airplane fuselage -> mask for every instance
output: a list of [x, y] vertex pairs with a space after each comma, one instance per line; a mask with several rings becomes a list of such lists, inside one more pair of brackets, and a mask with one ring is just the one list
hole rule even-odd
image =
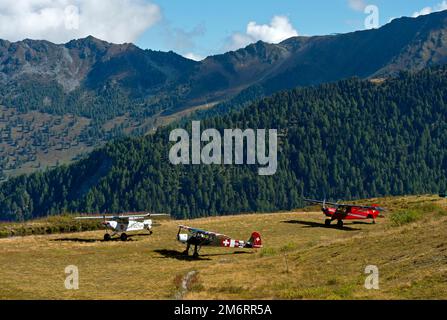
[[379, 215], [381, 211], [371, 209], [357, 208], [354, 207], [350, 208], [326, 208], [322, 210], [325, 215], [333, 220], [357, 220], [372, 219], [376, 219]]
[[104, 224], [106, 228], [111, 230], [115, 232], [115, 233], [124, 232], [128, 232], [146, 230], [150, 231], [152, 228], [152, 220], [143, 220], [145, 221], [137, 220], [132, 220], [130, 219], [126, 221], [105, 221]]
[[213, 235], [204, 235], [200, 234], [191, 236], [184, 234], [180, 234], [177, 240], [182, 243], [185, 244], [201, 246], [221, 247], [234, 248], [246, 248], [247, 244], [245, 241], [239, 240], [235, 240], [228, 237], [220, 237]]

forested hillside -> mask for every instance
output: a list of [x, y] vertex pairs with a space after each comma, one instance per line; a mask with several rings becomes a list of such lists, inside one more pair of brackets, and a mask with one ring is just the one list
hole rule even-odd
[[[132, 44], [113, 44], [91, 37], [73, 40], [62, 45], [40, 40], [26, 40], [15, 42], [0, 40], [0, 108], [5, 125], [0, 125], [0, 182], [21, 173], [32, 172], [78, 159], [96, 147], [118, 137], [143, 135], [169, 122], [181, 113], [202, 110], [198, 117], [207, 117], [245, 107], [254, 101], [282, 90], [358, 77], [364, 79], [393, 77], [401, 70], [413, 71], [447, 63], [447, 10], [413, 18], [398, 18], [378, 29], [339, 34], [307, 37], [294, 37], [277, 44], [257, 42], [235, 51], [208, 57], [200, 62], [189, 60], [173, 52], [144, 50]], [[60, 123], [60, 128], [53, 130], [52, 123]], [[34, 117], [38, 126], [29, 121]], [[72, 126], [78, 129], [66, 133]], [[37, 135], [40, 141], [32, 141]]]
[[324, 85], [282, 92], [226, 115], [213, 117], [202, 122], [202, 128], [253, 128], [278, 129], [280, 133], [279, 165], [277, 174], [270, 177], [258, 177], [257, 166], [172, 166], [168, 160], [169, 149], [174, 144], [169, 142], [169, 133], [173, 126], [160, 130], [154, 135], [143, 138], [123, 139], [109, 144], [76, 164], [9, 180], [0, 186], [0, 219], [5, 220], [19, 220], [65, 212], [102, 212], [147, 211], [168, 212], [178, 218], [231, 214], [245, 212], [286, 210], [300, 206], [302, 196], [342, 199], [434, 192], [447, 188], [447, 67], [441, 67], [414, 73], [402, 73], [394, 79], [381, 82], [352, 79]]

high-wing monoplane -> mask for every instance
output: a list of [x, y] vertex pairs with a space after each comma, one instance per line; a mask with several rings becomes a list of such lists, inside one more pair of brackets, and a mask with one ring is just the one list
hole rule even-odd
[[201, 247], [206, 246], [230, 248], [262, 248], [262, 244], [261, 235], [257, 232], [253, 232], [249, 240], [247, 241], [235, 240], [225, 235], [217, 233], [194, 228], [186, 226], [179, 226], [179, 230], [177, 236], [178, 241], [186, 245], [185, 255], [189, 255], [190, 247], [194, 246], [193, 258], [197, 258]]
[[343, 220], [360, 220], [371, 219], [373, 224], [375, 224], [377, 218], [382, 211], [385, 211], [385, 209], [378, 206], [379, 205], [366, 206], [351, 204], [334, 203], [323, 201], [305, 199], [305, 201], [313, 204], [317, 204], [322, 206], [322, 210], [325, 216], [329, 218], [325, 220], [325, 226], [330, 226], [333, 221], [337, 221], [337, 226], [341, 229], [343, 226]]
[[[103, 219], [103, 224], [106, 230], [104, 237], [104, 241], [109, 241], [117, 234], [121, 233], [120, 238], [122, 241], [126, 241], [128, 238], [127, 232], [132, 232], [136, 231], [147, 230], [151, 236], [152, 232], [153, 223], [152, 219], [148, 219], [146, 218], [157, 216], [169, 216], [165, 214], [152, 214], [148, 213], [143, 215], [123, 215], [109, 216], [105, 215], [99, 216], [83, 216], [74, 218], [78, 220], [99, 219]], [[108, 233], [111, 229], [112, 234]]]

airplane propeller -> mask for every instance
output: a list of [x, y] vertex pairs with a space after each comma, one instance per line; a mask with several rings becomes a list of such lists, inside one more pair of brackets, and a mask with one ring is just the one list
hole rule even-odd
[[322, 206], [324, 212], [326, 209], [326, 194], [324, 190], [324, 195], [323, 208]]

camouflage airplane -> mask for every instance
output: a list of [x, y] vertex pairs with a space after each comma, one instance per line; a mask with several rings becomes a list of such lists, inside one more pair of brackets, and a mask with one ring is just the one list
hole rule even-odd
[[217, 233], [184, 226], [179, 226], [177, 238], [178, 241], [186, 245], [185, 255], [189, 255], [191, 245], [194, 246], [193, 258], [198, 258], [200, 249], [203, 246], [221, 247], [230, 248], [253, 248], [255, 249], [262, 248], [262, 242], [260, 234], [257, 232], [253, 232], [249, 240], [247, 241], [235, 240], [225, 235]]

